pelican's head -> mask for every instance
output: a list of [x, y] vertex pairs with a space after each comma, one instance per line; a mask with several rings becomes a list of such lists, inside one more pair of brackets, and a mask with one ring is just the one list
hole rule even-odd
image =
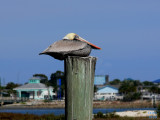
[[73, 40], [78, 40], [84, 42], [85, 42], [90, 45], [93, 49], [101, 49], [101, 48], [91, 43], [77, 35], [78, 34], [73, 33], [69, 33], [62, 39]]
[[78, 35], [74, 33], [69, 33], [62, 39], [74, 40], [77, 36], [78, 38]]

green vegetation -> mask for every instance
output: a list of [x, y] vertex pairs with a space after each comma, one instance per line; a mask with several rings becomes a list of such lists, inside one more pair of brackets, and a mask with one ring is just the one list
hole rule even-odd
[[14, 82], [9, 82], [4, 89], [7, 89], [8, 91], [7, 90], [8, 94], [16, 94], [16, 91], [14, 90], [13, 89], [19, 86], [20, 86], [20, 84], [12, 83]]
[[155, 86], [152, 86], [149, 90], [149, 92], [156, 93], [160, 94], [160, 88], [158, 88], [158, 87], [154, 85]]
[[117, 85], [121, 84], [121, 81], [118, 79], [114, 79], [114, 80], [109, 82], [110, 85]]
[[128, 94], [132, 92], [136, 92], [136, 87], [138, 86], [138, 82], [135, 80], [124, 80], [121, 85], [119, 89], [120, 94], [121, 93]]
[[155, 84], [153, 82], [145, 81], [144, 80], [143, 85], [147, 86], [151, 86]]
[[94, 93], [97, 92], [98, 89], [96, 85], [94, 85]]
[[30, 114], [26, 114], [12, 113], [0, 113], [0, 120], [65, 120], [65, 116], [63, 115], [56, 116], [53, 114], [41, 115], [41, 116]]
[[25, 105], [27, 103], [25, 102], [21, 102], [21, 104]]
[[[120, 117], [118, 118], [96, 118], [92, 120], [153, 120], [151, 118], [147, 117]], [[155, 118], [154, 118], [154, 120], [159, 120]]]
[[120, 116], [115, 114], [115, 112], [103, 114], [102, 112], [98, 112], [98, 113], [94, 115], [95, 120], [97, 118], [119, 118]]
[[157, 115], [157, 117], [160, 117], [160, 104], [159, 104], [156, 111]]
[[126, 101], [130, 101], [137, 100], [141, 98], [141, 93], [139, 92], [131, 92], [125, 95], [123, 100]]
[[124, 80], [124, 82], [123, 80], [119, 89], [119, 92], [123, 94], [124, 94], [124, 101], [130, 101], [137, 100], [141, 98], [141, 94], [138, 90], [137, 87], [143, 84], [138, 80]]
[[56, 71], [56, 72], [51, 74], [49, 82], [55, 89], [54, 88], [54, 92], [56, 92], [58, 88], [57, 84], [57, 80], [60, 79], [61, 79], [61, 95], [64, 96], [64, 91], [65, 87], [64, 83], [65, 84], [64, 80], [65, 82], [64, 78], [65, 80], [64, 76], [64, 72], [60, 71]]
[[13, 88], [20, 86], [20, 84], [12, 83], [14, 82], [9, 82], [6, 86], [6, 87], [4, 88], [13, 90]]
[[129, 79], [125, 79], [122, 81], [118, 79], [114, 79], [114, 80], [109, 82], [110, 85], [117, 85], [121, 86], [119, 88], [119, 93], [123, 94], [124, 95], [124, 99], [122, 100], [127, 101], [132, 101], [137, 100], [141, 98], [141, 94], [142, 95], [140, 90], [143, 89], [147, 90], [151, 93], [156, 93], [160, 94], [160, 88], [152, 82], [148, 81], [141, 82], [138, 80]]
[[40, 82], [45, 84], [48, 83], [48, 77], [44, 74], [34, 74], [33, 77], [39, 77], [41, 79]]
[[48, 103], [52, 101], [48, 99], [47, 100], [46, 98], [43, 102]]
[[[11, 113], [0, 113], [0, 120], [65, 120], [65, 116], [63, 115], [56, 116], [53, 114], [39, 115], [41, 116], [37, 115], [29, 114]], [[120, 117], [113, 112], [114, 113], [108, 113], [104, 114], [100, 112], [98, 112], [97, 115], [94, 115], [95, 118], [92, 120], [148, 120], [152, 119], [148, 117]]]
[[[114, 80], [109, 82], [110, 86], [111, 85], [119, 86], [119, 93], [122, 94], [123, 94], [124, 98], [123, 100], [126, 101], [132, 101], [140, 99], [142, 94], [140, 90], [143, 89], [147, 90], [151, 93], [156, 93], [160, 94], [160, 87], [159, 89], [158, 84], [156, 85], [152, 82], [148, 81], [140, 82], [139, 80], [135, 80], [128, 78], [130, 79], [119, 80], [121, 79], [114, 79]], [[50, 86], [54, 87], [54, 91], [52, 92], [57, 92], [58, 87], [57, 84], [57, 80], [60, 79], [61, 79], [61, 96], [64, 96], [65, 87], [64, 72], [60, 71], [56, 71], [56, 72], [51, 74], [50, 79], [44, 74], [34, 74], [33, 77], [39, 77], [41, 79], [40, 82], [45, 84], [48, 88]], [[8, 92], [8, 97], [10, 94], [14, 94], [16, 97], [16, 91], [12, 90], [16, 87], [20, 86], [21, 85], [11, 82], [10, 82], [4, 87], [0, 86], [0, 91], [3, 92]], [[94, 93], [97, 92], [98, 89], [97, 86], [94, 86]]]
[[144, 113], [148, 112], [146, 111], [142, 112]]

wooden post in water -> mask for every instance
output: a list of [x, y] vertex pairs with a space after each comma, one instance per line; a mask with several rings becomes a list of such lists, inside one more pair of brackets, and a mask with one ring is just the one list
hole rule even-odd
[[65, 114], [66, 120], [92, 120], [93, 108], [93, 103], [94, 85], [95, 68], [96, 62], [96, 58], [94, 57], [83, 57], [69, 56], [65, 59], [64, 63], [65, 67], [65, 82], [66, 80], [65, 87]]

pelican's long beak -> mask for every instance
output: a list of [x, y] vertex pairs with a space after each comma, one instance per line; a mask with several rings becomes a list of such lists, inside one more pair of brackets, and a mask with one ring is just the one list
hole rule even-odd
[[80, 37], [76, 39], [84, 42], [85, 42], [90, 45], [92, 46], [90, 47], [93, 47], [95, 49], [101, 49], [101, 48], [91, 43], [84, 39]]

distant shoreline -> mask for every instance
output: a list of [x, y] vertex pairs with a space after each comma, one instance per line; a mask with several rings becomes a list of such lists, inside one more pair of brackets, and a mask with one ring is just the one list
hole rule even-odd
[[[33, 105], [33, 102], [20, 103], [12, 104], [11, 104], [0, 106], [0, 109], [50, 109], [54, 108], [56, 109], [61, 108], [65, 108], [65, 103], [64, 101], [60, 101], [46, 102], [48, 103], [41, 101], [36, 101], [36, 103], [35, 101]], [[144, 102], [140, 101], [129, 102], [113, 101], [94, 101], [93, 104], [93, 108], [153, 108], [152, 103], [149, 101], [142, 101]], [[158, 102], [157, 105], [159, 104]]]

